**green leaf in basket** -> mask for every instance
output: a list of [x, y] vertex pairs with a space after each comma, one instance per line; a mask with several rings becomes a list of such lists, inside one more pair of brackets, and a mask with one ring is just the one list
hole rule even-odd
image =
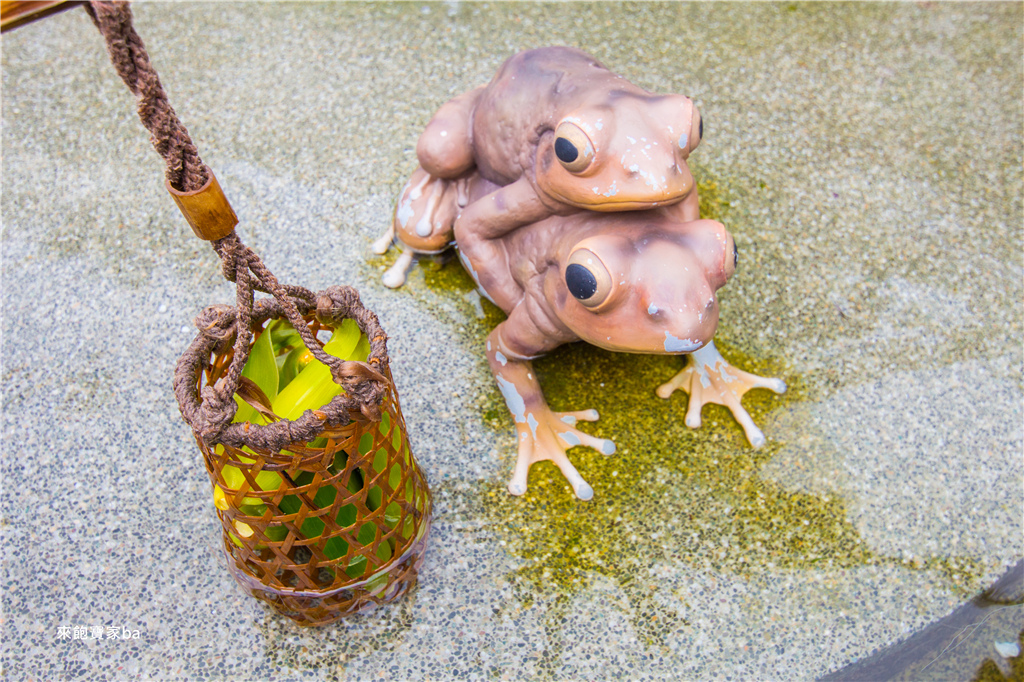
[[373, 486], [367, 493], [367, 507], [372, 511], [377, 510], [381, 505], [383, 497], [383, 490], [378, 486]]
[[346, 574], [353, 578], [358, 578], [362, 576], [366, 569], [367, 561], [364, 556], [357, 556], [350, 561], [349, 565], [345, 570]]
[[331, 485], [325, 485], [318, 490], [314, 498], [314, 504], [319, 509], [323, 509], [329, 507], [335, 500], [337, 493], [336, 489]]
[[288, 536], [288, 529], [283, 525], [274, 525], [268, 527], [265, 532], [266, 535], [269, 540], [277, 542], [283, 541]]
[[357, 512], [355, 505], [350, 503], [340, 508], [336, 518], [336, 523], [342, 528], [347, 528], [351, 526], [356, 522]]
[[309, 363], [314, 358], [305, 346], [294, 348], [278, 358], [280, 363], [279, 378], [279, 385], [281, 389], [287, 386]]
[[[329, 367], [314, 358], [298, 374], [277, 396], [272, 402], [272, 410], [283, 419], [293, 420], [299, 417], [308, 409], [317, 409], [323, 406], [343, 390], [334, 382]], [[325, 352], [343, 360], [351, 360], [353, 352], [361, 338], [361, 333], [354, 320], [345, 320], [338, 327], [324, 348]]]
[[395, 502], [391, 502], [385, 509], [384, 520], [389, 527], [393, 528], [397, 525], [401, 515], [401, 508], [399, 504]]
[[335, 559], [343, 557], [348, 552], [348, 543], [340, 537], [332, 537], [325, 542], [324, 553], [328, 559]]
[[[272, 402], [278, 393], [278, 371], [271, 341], [271, 334], [264, 330], [251, 348], [249, 356], [242, 370], [242, 375], [255, 383]], [[266, 423], [264, 418], [252, 407], [237, 395], [233, 398], [239, 406], [232, 421], [236, 423], [249, 422], [260, 424]]]
[[301, 508], [301, 501], [296, 495], [286, 495], [280, 502], [278, 506], [284, 514], [289, 515], [298, 513]]
[[300, 529], [304, 537], [310, 539], [317, 538], [322, 534], [326, 524], [319, 517], [310, 517], [304, 521]]
[[367, 362], [371, 350], [370, 343], [367, 337], [361, 334], [358, 344], [352, 354], [351, 360], [363, 362]]

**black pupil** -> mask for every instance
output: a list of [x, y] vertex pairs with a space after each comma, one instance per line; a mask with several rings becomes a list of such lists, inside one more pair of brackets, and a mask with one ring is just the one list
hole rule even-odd
[[565, 138], [560, 137], [555, 140], [555, 152], [560, 161], [564, 163], [570, 163], [576, 160], [579, 155], [579, 151], [572, 142]]
[[565, 277], [566, 283], [571, 294], [580, 301], [589, 299], [596, 293], [597, 285], [596, 278], [588, 269], [581, 265], [573, 263], [566, 268]]

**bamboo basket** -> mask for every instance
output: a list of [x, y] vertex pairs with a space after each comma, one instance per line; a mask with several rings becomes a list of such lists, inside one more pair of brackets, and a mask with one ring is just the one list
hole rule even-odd
[[[230, 572], [245, 591], [303, 626], [328, 624], [352, 613], [369, 611], [406, 593], [414, 584], [424, 554], [430, 525], [431, 497], [426, 481], [409, 448], [406, 427], [387, 361], [386, 345], [376, 342], [370, 360], [387, 380], [377, 420], [351, 409], [349, 424], [337, 424], [319, 410], [308, 411], [299, 419], [266, 425], [234, 423], [211, 443], [188, 417], [201, 407], [204, 387], [213, 386], [225, 376], [233, 358], [235, 308], [214, 305], [196, 319], [201, 332], [179, 362], [175, 382], [187, 384], [190, 390], [178, 393], [183, 415], [193, 428], [212, 485], [222, 488], [225, 497], [217, 507]], [[383, 337], [375, 316], [354, 300], [359, 309], [326, 316], [313, 309], [321, 295], [295, 301], [314, 337], [351, 316], [370, 339]], [[251, 320], [254, 344], [267, 321], [284, 316], [278, 300], [262, 298], [255, 303]], [[290, 440], [266, 437], [313, 422], [313, 436]], [[231, 488], [224, 467], [237, 467], [245, 481]]]

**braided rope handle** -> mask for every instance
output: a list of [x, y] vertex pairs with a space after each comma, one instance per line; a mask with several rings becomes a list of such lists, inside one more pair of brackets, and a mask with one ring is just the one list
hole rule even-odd
[[[185, 419], [207, 443], [217, 443], [235, 415], [236, 404], [232, 397], [238, 388], [251, 343], [255, 290], [271, 294], [314, 357], [329, 367], [333, 378], [346, 392], [332, 400], [328, 420], [342, 425], [350, 422], [349, 412], [374, 421], [380, 418], [379, 408], [389, 382], [382, 372], [387, 368], [386, 336], [374, 316], [355, 319], [372, 344], [368, 363], [343, 361], [326, 353], [315, 340], [296, 304], [301, 301], [306, 308], [319, 297], [303, 287], [280, 284], [256, 253], [241, 242], [233, 227], [237, 220], [208, 167], [203, 164], [196, 147], [171, 105], [140, 37], [134, 28], [128, 1], [92, 1], [84, 7], [106, 41], [109, 57], [122, 80], [138, 100], [138, 116], [151, 135], [151, 142], [166, 164], [165, 172], [167, 187], [198, 235], [209, 240], [222, 262], [222, 273], [227, 280], [236, 284], [236, 305], [233, 309], [234, 355], [228, 372], [216, 385], [203, 387], [200, 406], [183, 400], [177, 375], [174, 386]], [[331, 297], [344, 288], [333, 288], [320, 293], [317, 311], [331, 318], [331, 311], [356, 309], [344, 301], [334, 302]], [[224, 219], [217, 226], [196, 225], [216, 214]], [[196, 323], [206, 334], [209, 320], [201, 316]], [[345, 300], [349, 294], [338, 294]]]

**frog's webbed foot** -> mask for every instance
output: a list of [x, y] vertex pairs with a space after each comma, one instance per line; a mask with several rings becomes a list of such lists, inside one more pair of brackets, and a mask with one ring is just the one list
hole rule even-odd
[[689, 393], [689, 402], [684, 423], [691, 428], [697, 428], [702, 424], [701, 411], [705, 404], [712, 403], [726, 406], [743, 428], [748, 441], [755, 448], [765, 445], [765, 437], [741, 403], [742, 395], [755, 388], [766, 388], [778, 394], [784, 393], [788, 387], [781, 379], [761, 377], [732, 367], [715, 348], [711, 341], [707, 346], [692, 353], [687, 357], [685, 367], [667, 382], [656, 389], [657, 395], [666, 400], [677, 388]]
[[616, 447], [612, 441], [593, 436], [575, 428], [576, 421], [596, 421], [600, 415], [594, 409], [569, 412], [553, 412], [544, 405], [531, 408], [520, 421], [519, 414], [516, 420], [518, 456], [512, 477], [508, 485], [509, 492], [515, 495], [523, 495], [527, 489], [527, 477], [530, 466], [538, 461], [551, 460], [560, 470], [571, 486], [578, 499], [587, 500], [593, 498], [594, 490], [581, 476], [566, 454], [568, 448], [578, 445], [590, 447], [606, 455], [614, 454]]

